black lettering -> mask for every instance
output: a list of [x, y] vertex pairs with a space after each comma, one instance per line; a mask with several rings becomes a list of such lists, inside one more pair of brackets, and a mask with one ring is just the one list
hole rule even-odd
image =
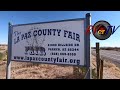
[[59, 59], [59, 62], [62, 62], [62, 59]]
[[35, 57], [33, 57], [33, 60], [35, 60]]
[[30, 57], [30, 62], [32, 59], [32, 57]]
[[48, 35], [51, 35], [51, 29], [48, 29]]
[[25, 39], [24, 34], [21, 35], [21, 40]]
[[73, 38], [75, 41], [75, 33], [73, 31]]
[[46, 29], [43, 29], [43, 35], [46, 35]]
[[64, 37], [66, 37], [66, 34], [69, 32], [65, 30], [64, 30]]
[[19, 38], [18, 36], [16, 42], [17, 43], [19, 39]]
[[31, 36], [31, 32], [28, 32], [28, 38], [32, 37]]
[[37, 30], [36, 29], [33, 33], [33, 36], [37, 36]]
[[48, 51], [51, 51], [51, 48], [48, 48]]
[[74, 51], [78, 50], [76, 49], [75, 47]]
[[44, 58], [41, 58], [42, 61], [44, 61]]
[[67, 59], [65, 59], [65, 62], [67, 62]]
[[64, 57], [62, 61], [64, 64], [64, 59], [65, 61]]
[[55, 33], [56, 29], [53, 29], [53, 34], [55, 37]]
[[54, 58], [54, 64], [56, 62], [56, 58]]
[[76, 56], [76, 53], [74, 53], [74, 56]]
[[17, 55], [17, 59], [20, 59], [19, 55], [18, 57]]
[[42, 32], [41, 30], [38, 30], [38, 34], [39, 36], [43, 33]]
[[60, 35], [61, 30], [57, 30], [58, 34], [59, 37]]
[[14, 59], [16, 59], [16, 56], [14, 56]]
[[77, 65], [80, 65], [80, 60], [77, 60]]
[[72, 32], [69, 31], [68, 39], [69, 38], [73, 39], [72, 38]]
[[58, 46], [61, 46], [59, 43]]
[[17, 40], [18, 43], [20, 40], [18, 35]]
[[73, 45], [76, 46], [76, 44]]
[[62, 51], [66, 51], [66, 48], [62, 48]]
[[36, 62], [38, 60], [37, 56], [36, 58]]
[[48, 61], [50, 61], [50, 58], [48, 58]]
[[74, 58], [73, 62], [75, 63], [76, 60]]
[[68, 50], [69, 52], [69, 47]]
[[76, 34], [76, 40], [80, 42], [80, 38], [79, 34]]
[[29, 60], [29, 57], [27, 57], [27, 60]]
[[74, 60], [70, 59], [70, 63], [73, 63], [73, 61]]
[[45, 58], [45, 61], [47, 61], [47, 58]]
[[25, 33], [25, 39], [27, 39], [27, 33]]
[[59, 57], [57, 57], [57, 61], [55, 62], [58, 62], [59, 58], [58, 60]]
[[59, 47], [58, 50], [59, 51], [61, 51]]

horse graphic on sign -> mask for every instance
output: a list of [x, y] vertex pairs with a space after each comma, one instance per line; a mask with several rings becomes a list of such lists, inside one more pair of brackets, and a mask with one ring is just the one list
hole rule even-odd
[[45, 36], [38, 36], [40, 37], [36, 36], [32, 36], [31, 38], [27, 38], [26, 41], [28, 44], [28, 46], [25, 46], [25, 55], [29, 55], [27, 54], [32, 55], [36, 55], [45, 56], [46, 55], [45, 48], [42, 46], [45, 40]]

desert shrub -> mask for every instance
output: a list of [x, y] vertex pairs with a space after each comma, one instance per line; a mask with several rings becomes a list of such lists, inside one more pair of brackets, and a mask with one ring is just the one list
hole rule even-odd
[[4, 54], [2, 53], [0, 53], [0, 60], [2, 60], [4, 56]]
[[0, 51], [0, 60], [6, 60], [7, 55], [6, 51], [2, 53]]
[[97, 73], [95, 71], [97, 70], [93, 69], [92, 70], [92, 77], [93, 79], [97, 79]]
[[6, 56], [8, 54], [8, 50], [6, 50], [5, 52]]

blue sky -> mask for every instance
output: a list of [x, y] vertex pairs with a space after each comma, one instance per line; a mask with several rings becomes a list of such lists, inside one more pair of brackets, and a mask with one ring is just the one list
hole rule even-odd
[[[0, 11], [0, 44], [3, 43], [7, 43], [8, 41], [8, 22], [11, 22], [13, 24], [22, 24], [27, 23], [40, 22], [51, 21], [58, 20], [69, 19], [80, 18], [84, 18], [86, 13], [91, 13], [92, 17], [92, 25], [99, 20], [104, 20], [108, 21], [111, 25], [117, 26], [116, 27], [120, 25], [120, 11]], [[106, 40], [100, 40], [96, 39], [91, 33], [91, 46], [95, 46], [96, 41], [97, 42], [100, 42], [100, 46], [118, 47], [120, 47], [120, 28], [118, 28], [118, 30]]]

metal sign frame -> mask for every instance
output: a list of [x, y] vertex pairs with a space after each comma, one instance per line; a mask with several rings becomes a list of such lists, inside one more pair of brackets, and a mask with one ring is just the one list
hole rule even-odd
[[[12, 39], [13, 29], [12, 28], [16, 26], [26, 25], [35, 24], [42, 24], [46, 23], [61, 22], [67, 21], [80, 20], [84, 20], [84, 26], [85, 26], [84, 30], [85, 28], [84, 33], [84, 44], [85, 50], [84, 55], [85, 59], [84, 57], [85, 61], [84, 59], [85, 65], [84, 66], [80, 65], [77, 67], [87, 67], [88, 72], [87, 75], [86, 79], [90, 79], [91, 77], [90, 70], [91, 72], [90, 67], [90, 35], [88, 34], [86, 34], [86, 30], [89, 25], [90, 25], [91, 21], [91, 17], [90, 13], [87, 13], [85, 18], [70, 19], [64, 20], [55, 21], [45, 22], [32, 23], [24, 24], [13, 25], [10, 23], [8, 23], [8, 29], [9, 27], [8, 34], [8, 53], [7, 60], [6, 75], [6, 79], [10, 79], [11, 77], [11, 61], [15, 61], [16, 60], [11, 60], [12, 52]], [[61, 64], [56, 64], [52, 63], [52, 65], [63, 65]], [[17, 61], [20, 62], [28, 62], [26, 61]], [[42, 65], [42, 62], [34, 62], [37, 63], [41, 63]], [[68, 65], [71, 66], [75, 66], [73, 65]], [[48, 63], [43, 63], [46, 64]], [[68, 64], [63, 64], [66, 65]], [[49, 64], [51, 64], [50, 62]]]

